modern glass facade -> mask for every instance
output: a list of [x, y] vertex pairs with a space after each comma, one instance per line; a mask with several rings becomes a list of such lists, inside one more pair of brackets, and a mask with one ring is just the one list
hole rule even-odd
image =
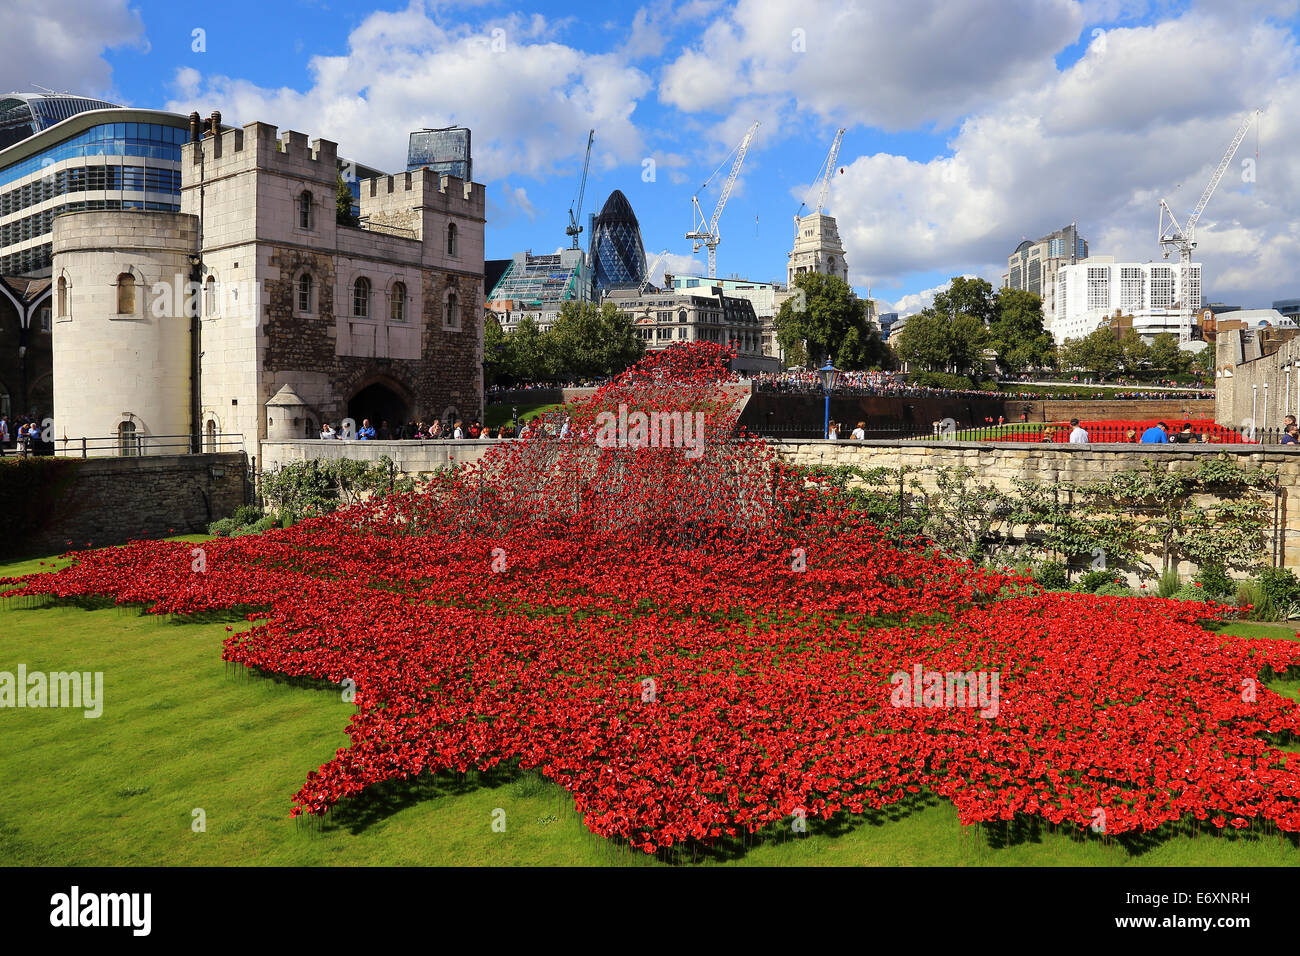
[[591, 239], [592, 256], [596, 289], [601, 293], [612, 288], [637, 286], [645, 279], [646, 257], [638, 222], [627, 199], [619, 189], [611, 193], [594, 223]]
[[[138, 116], [140, 111], [120, 110], [124, 122], [99, 122], [70, 129], [67, 136], [59, 137], [57, 128], [42, 133], [51, 140], [33, 151], [30, 138], [0, 153], [0, 274], [22, 275], [40, 272], [51, 266], [53, 218], [67, 211], [130, 209], [173, 212], [180, 209], [181, 148], [188, 138], [188, 118], [175, 114], [152, 114], [158, 118], [152, 122], [125, 121], [128, 116]], [[95, 119], [113, 119], [112, 113], [102, 112]], [[22, 153], [6, 162], [6, 153]]]
[[0, 95], [0, 151], [79, 113], [94, 110], [118, 108], [116, 104], [97, 99], [66, 94], [46, 93], [16, 93]]

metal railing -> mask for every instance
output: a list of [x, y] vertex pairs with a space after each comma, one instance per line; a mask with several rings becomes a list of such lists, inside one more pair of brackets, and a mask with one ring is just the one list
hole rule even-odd
[[[59, 438], [47, 446], [51, 453], [66, 457], [140, 457], [191, 454], [193, 439], [191, 435], [134, 435]], [[233, 452], [245, 452], [244, 436], [238, 432], [204, 435], [200, 447], [200, 453]]]
[[[1072, 426], [1064, 422], [987, 424], [976, 426], [964, 426], [948, 421], [941, 423], [918, 424], [898, 421], [869, 422], [865, 428], [865, 440], [896, 440], [1024, 443], [1029, 444], [1068, 444]], [[1167, 434], [1168, 444], [1211, 445], [1254, 444], [1282, 447], [1283, 429], [1278, 427], [1263, 429], [1235, 428], [1197, 420], [1185, 434], [1181, 422], [1171, 422]], [[1141, 444], [1142, 436], [1155, 422], [1107, 422], [1091, 423], [1084, 421], [1080, 425], [1087, 434], [1087, 444]], [[747, 434], [777, 440], [818, 440], [826, 438], [820, 426], [759, 424], [745, 427]], [[840, 430], [837, 441], [853, 443], [850, 426]]]

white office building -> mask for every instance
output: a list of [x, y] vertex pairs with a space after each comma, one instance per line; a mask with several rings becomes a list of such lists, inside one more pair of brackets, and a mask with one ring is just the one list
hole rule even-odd
[[1118, 310], [1125, 316], [1132, 315], [1134, 330], [1147, 341], [1162, 333], [1179, 334], [1180, 313], [1185, 293], [1192, 313], [1201, 308], [1201, 264], [1191, 264], [1189, 290], [1180, 289], [1180, 270], [1177, 263], [1117, 263], [1110, 257], [1094, 256], [1080, 263], [1060, 266], [1056, 275], [1056, 287], [1050, 330], [1059, 345], [1069, 339], [1084, 337], [1103, 325]]

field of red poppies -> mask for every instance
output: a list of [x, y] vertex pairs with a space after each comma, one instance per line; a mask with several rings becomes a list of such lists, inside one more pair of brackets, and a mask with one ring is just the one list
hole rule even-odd
[[[1186, 602], [1041, 593], [1029, 580], [948, 560], [923, 541], [893, 543], [827, 489], [782, 466], [764, 442], [735, 437], [723, 349], [701, 344], [657, 353], [552, 424], [421, 493], [384, 498], [287, 529], [205, 543], [204, 571], [196, 571], [190, 544], [147, 542], [82, 554], [71, 568], [26, 579], [20, 593], [68, 598], [100, 594], [174, 615], [243, 607], [257, 626], [226, 641], [225, 659], [268, 672], [356, 684], [350, 746], [306, 777], [285, 812], [319, 815], [380, 781], [512, 762], [538, 771], [569, 791], [590, 830], [650, 852], [694, 841], [706, 843], [796, 820], [885, 807], [925, 789], [954, 803], [964, 823], [1032, 818], [1114, 836], [1191, 818], [1209, 826], [1300, 834], [1300, 757], [1280, 748], [1300, 732], [1300, 707], [1262, 686], [1265, 679], [1300, 672], [1300, 643], [1216, 636], [1197, 622], [1224, 610]], [[939, 696], [897, 694], [898, 675], [926, 672], [996, 675], [996, 706], [982, 709]], [[659, 429], [639, 430], [636, 410], [703, 415], [701, 455]], [[604, 412], [625, 415], [629, 427], [616, 444], [596, 441]]]

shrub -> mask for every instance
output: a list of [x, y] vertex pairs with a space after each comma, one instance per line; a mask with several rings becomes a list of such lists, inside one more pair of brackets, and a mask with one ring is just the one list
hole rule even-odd
[[1065, 566], [1059, 562], [1046, 562], [1039, 567], [1034, 575], [1037, 582], [1046, 589], [1065, 589], [1068, 585], [1068, 576]]
[[1212, 596], [1202, 587], [1198, 586], [1194, 583], [1189, 582], [1181, 585], [1171, 594], [1168, 596], [1176, 600], [1201, 602], [1211, 600]]
[[1236, 583], [1227, 573], [1225, 568], [1218, 564], [1207, 564], [1201, 566], [1194, 578], [1195, 582], [1200, 584], [1207, 596], [1216, 599], [1223, 599], [1236, 593]]
[[1129, 588], [1121, 584], [1116, 584], [1112, 578], [1108, 582], [1096, 589], [1095, 594], [1099, 596], [1135, 596], [1136, 592]]
[[215, 536], [230, 536], [239, 526], [233, 517], [228, 517], [210, 523], [208, 527], [208, 533]]
[[1102, 587], [1109, 584], [1113, 584], [1116, 579], [1114, 572], [1103, 570], [1090, 570], [1081, 576], [1075, 583], [1071, 590], [1083, 593], [1095, 593]]
[[1181, 577], [1174, 568], [1169, 568], [1159, 575], [1156, 593], [1160, 598], [1173, 598], [1183, 585]]
[[1276, 614], [1280, 614], [1293, 605], [1300, 605], [1300, 582], [1289, 568], [1267, 568], [1256, 577], [1256, 582], [1261, 593]]

